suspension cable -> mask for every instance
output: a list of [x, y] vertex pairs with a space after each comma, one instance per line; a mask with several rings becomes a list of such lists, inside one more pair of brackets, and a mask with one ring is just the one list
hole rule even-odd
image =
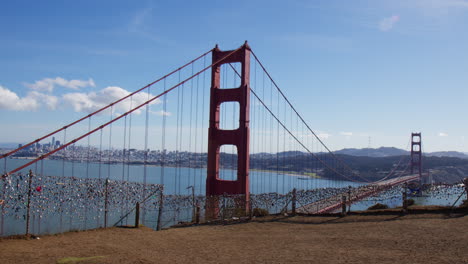
[[111, 103], [104, 107], [77, 120], [64, 126], [63, 127], [35, 140], [28, 143], [18, 148], [4, 154], [0, 156], [0, 160], [1, 159], [5, 158], [17, 152], [30, 146], [43, 140], [44, 139], [64, 130], [65, 129], [75, 125], [86, 119], [99, 113], [116, 104], [121, 102], [126, 99], [138, 93], [168, 77], [177, 72], [183, 69], [189, 65], [200, 59], [204, 57], [208, 54], [213, 51], [213, 48], [198, 57], [178, 68], [174, 70], [160, 78], [133, 92]]
[[[151, 103], [157, 99], [189, 81], [202, 73], [208, 69], [220, 63], [231, 56], [243, 47], [242, 46], [232, 51], [222, 58], [208, 66], [199, 71], [195, 74], [187, 78], [183, 81], [173, 86], [169, 89], [152, 98], [130, 110], [121, 115], [118, 116], [93, 130], [86, 133], [76, 138], [56, 149], [40, 156], [38, 158], [34, 159], [27, 163], [1, 176], [4, 178], [29, 166], [30, 165], [51, 155], [86, 137], [124, 117], [134, 112], [144, 106]], [[112, 103], [109, 107], [113, 105]]]

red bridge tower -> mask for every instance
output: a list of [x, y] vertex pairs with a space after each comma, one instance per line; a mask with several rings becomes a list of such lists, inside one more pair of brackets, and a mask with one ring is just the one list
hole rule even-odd
[[411, 167], [410, 169], [412, 174], [418, 173], [421, 180], [422, 178], [422, 159], [421, 138], [421, 133], [412, 133], [411, 138]]
[[[206, 208], [206, 216], [212, 219], [217, 217], [219, 210], [219, 196], [224, 195], [238, 195], [235, 199], [238, 204], [241, 208], [245, 208], [246, 214], [249, 210], [249, 120], [250, 98], [250, 48], [246, 42], [243, 46], [234, 51], [222, 51], [216, 46], [212, 53], [212, 59], [213, 63], [219, 62], [212, 67], [210, 98], [210, 110], [208, 140], [208, 158], [206, 188], [207, 203]], [[222, 145], [233, 145], [237, 147], [237, 155], [238, 159], [237, 168], [237, 179], [233, 181], [220, 179], [219, 174], [220, 149]], [[240, 111], [239, 116], [239, 128], [232, 130], [223, 130], [219, 128], [220, 120], [220, 105], [225, 102], [238, 102]], [[220, 89], [221, 65], [229, 63], [241, 63], [241, 82], [240, 87], [225, 89]]]

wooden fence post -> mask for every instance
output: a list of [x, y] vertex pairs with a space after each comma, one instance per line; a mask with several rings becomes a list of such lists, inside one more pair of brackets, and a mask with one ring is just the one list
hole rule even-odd
[[345, 216], [346, 214], [346, 204], [347, 198], [344, 194], [342, 197], [342, 216]]
[[200, 223], [200, 207], [198, 203], [197, 202], [196, 208], [195, 223], [198, 224]]
[[161, 229], [161, 220], [163, 209], [164, 204], [163, 202], [164, 200], [163, 189], [161, 189], [160, 192], [158, 213], [157, 224], [157, 231], [160, 231]]
[[468, 178], [466, 178], [464, 180], [464, 184], [465, 190], [467, 197], [467, 201], [468, 199]]
[[297, 201], [296, 193], [296, 189], [295, 187], [292, 191], [292, 215], [296, 215], [296, 199]]
[[33, 174], [31, 169], [28, 174], [29, 177], [28, 182], [28, 194], [27, 203], [26, 222], [26, 236], [29, 236], [30, 216], [30, 206], [32, 190], [32, 180]]
[[352, 201], [352, 196], [351, 198], [352, 190], [352, 186], [349, 186], [348, 189], [348, 213], [350, 212]]
[[138, 201], [136, 204], [135, 220], [135, 226], [133, 227], [138, 228], [139, 228], [140, 216], [140, 204]]

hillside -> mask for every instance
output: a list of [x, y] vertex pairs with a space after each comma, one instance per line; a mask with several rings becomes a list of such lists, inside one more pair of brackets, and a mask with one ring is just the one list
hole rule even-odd
[[[252, 155], [250, 161], [250, 165], [252, 169], [261, 169], [266, 170], [291, 172], [300, 174], [315, 173], [320, 177], [336, 179], [346, 179], [327, 169], [324, 165], [309, 154], [295, 152], [294, 155], [267, 154], [257, 155]], [[340, 153], [335, 156], [347, 165], [357, 174], [371, 181], [379, 180], [385, 176], [399, 164], [399, 168], [395, 171], [395, 175], [397, 175], [406, 168], [409, 161], [409, 155], [399, 156], [375, 157], [344, 155]], [[459, 158], [451, 157], [423, 156], [423, 172], [430, 172], [433, 181], [438, 182], [453, 183], [460, 182], [463, 178], [468, 177], [468, 160]], [[320, 160], [334, 168], [338, 166], [340, 171], [343, 171], [342, 166], [337, 165], [335, 160], [331, 154], [319, 153], [317, 156]], [[226, 168], [232, 168], [236, 159], [233, 155], [221, 154], [221, 165]], [[358, 177], [350, 175], [345, 175], [359, 181]]]

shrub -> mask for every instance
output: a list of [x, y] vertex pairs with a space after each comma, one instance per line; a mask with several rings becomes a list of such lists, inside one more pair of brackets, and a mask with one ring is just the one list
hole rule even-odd
[[258, 217], [265, 216], [269, 215], [269, 213], [267, 209], [259, 208], [254, 208], [252, 214], [254, 215], [252, 216]]
[[459, 206], [459, 208], [468, 208], [468, 200], [463, 200], [463, 201]]
[[407, 199], [406, 202], [407, 202], [407, 206], [411, 206], [415, 204], [415, 201], [412, 199]]
[[378, 204], [373, 205], [368, 208], [368, 210], [375, 210], [384, 209], [388, 209], [388, 206], [384, 204], [376, 203]]

